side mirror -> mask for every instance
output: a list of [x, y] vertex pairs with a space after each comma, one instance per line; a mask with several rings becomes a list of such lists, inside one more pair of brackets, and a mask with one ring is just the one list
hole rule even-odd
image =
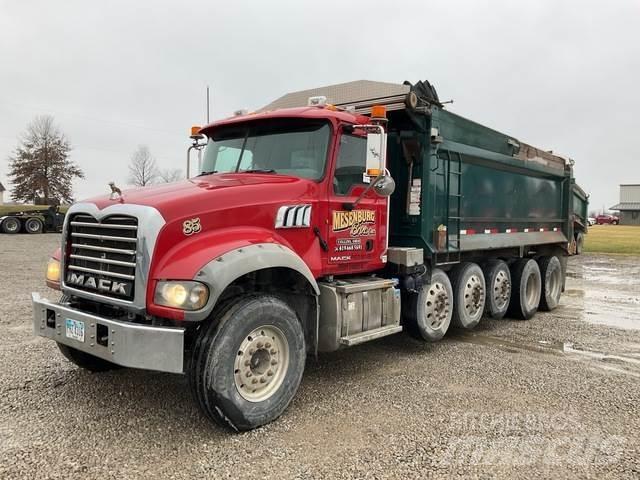
[[385, 156], [386, 144], [386, 135], [380, 126], [380, 132], [367, 132], [366, 174], [373, 177], [380, 175], [384, 171], [386, 164]]
[[374, 183], [374, 189], [377, 194], [383, 197], [388, 197], [392, 195], [395, 190], [396, 184], [392, 177], [387, 175], [383, 175], [385, 176], [380, 177], [378, 181]]

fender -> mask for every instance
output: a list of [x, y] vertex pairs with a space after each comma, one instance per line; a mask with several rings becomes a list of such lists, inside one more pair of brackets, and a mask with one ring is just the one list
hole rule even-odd
[[[282, 237], [267, 229], [236, 227], [238, 228], [220, 229], [206, 234], [193, 237], [176, 244], [160, 259], [152, 267], [151, 280], [147, 287], [147, 310], [150, 314], [177, 320], [199, 321], [205, 319], [212, 311], [220, 295], [228, 285], [241, 276], [259, 269], [278, 267], [289, 268], [298, 272], [306, 278], [316, 294], [319, 295], [319, 288], [310, 268]], [[164, 279], [194, 279], [207, 284], [210, 290], [210, 297], [206, 307], [196, 312], [187, 312], [153, 304], [153, 297], [157, 281]]]
[[210, 291], [210, 297], [206, 306], [198, 312], [185, 312], [184, 320], [195, 321], [202, 320], [209, 316], [223, 291], [234, 281], [247, 273], [268, 268], [283, 267], [296, 271], [305, 277], [317, 297], [320, 293], [318, 285], [310, 269], [296, 253], [284, 245], [273, 243], [260, 243], [232, 250], [216, 258], [203, 267], [193, 279], [208, 284]]

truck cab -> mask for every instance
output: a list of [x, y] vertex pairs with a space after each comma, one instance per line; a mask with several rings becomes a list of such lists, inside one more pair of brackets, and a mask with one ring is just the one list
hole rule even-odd
[[[451, 325], [472, 329], [484, 315], [531, 318], [538, 308], [553, 310], [559, 301], [572, 234], [569, 217], [571, 168], [556, 157], [539, 157], [513, 139], [446, 113], [430, 84], [398, 85], [393, 94], [352, 105], [330, 104], [325, 97], [312, 96], [307, 106], [242, 113], [194, 130], [192, 148], [203, 152], [199, 170], [185, 181], [104, 195], [72, 205], [65, 218], [61, 248], [48, 263], [47, 284], [63, 291], [57, 303], [33, 294], [35, 334], [53, 339], [67, 358], [83, 368], [98, 371], [121, 366], [187, 374], [196, 400], [207, 417], [237, 431], [254, 428], [277, 418], [293, 398], [301, 380], [307, 357], [348, 347], [402, 331], [406, 327], [426, 341], [441, 340]], [[542, 193], [547, 197], [534, 205], [526, 199]], [[503, 204], [517, 192], [521, 200]]]

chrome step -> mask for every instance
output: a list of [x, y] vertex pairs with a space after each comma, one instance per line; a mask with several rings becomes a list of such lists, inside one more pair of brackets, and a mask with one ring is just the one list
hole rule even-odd
[[401, 332], [403, 328], [401, 325], [387, 325], [375, 329], [357, 333], [349, 336], [341, 337], [340, 342], [342, 345], [351, 346], [363, 343], [396, 333]]

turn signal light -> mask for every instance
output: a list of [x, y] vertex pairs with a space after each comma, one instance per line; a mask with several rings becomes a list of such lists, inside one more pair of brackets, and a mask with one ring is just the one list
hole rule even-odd
[[194, 126], [196, 125], [192, 126], [190, 131], [191, 131], [190, 135], [191, 137], [195, 137], [200, 136], [200, 132], [201, 128], [200, 126]]
[[376, 177], [380, 175], [380, 169], [367, 169], [367, 176]]
[[373, 105], [371, 109], [371, 118], [386, 118], [386, 107], [382, 105]]

